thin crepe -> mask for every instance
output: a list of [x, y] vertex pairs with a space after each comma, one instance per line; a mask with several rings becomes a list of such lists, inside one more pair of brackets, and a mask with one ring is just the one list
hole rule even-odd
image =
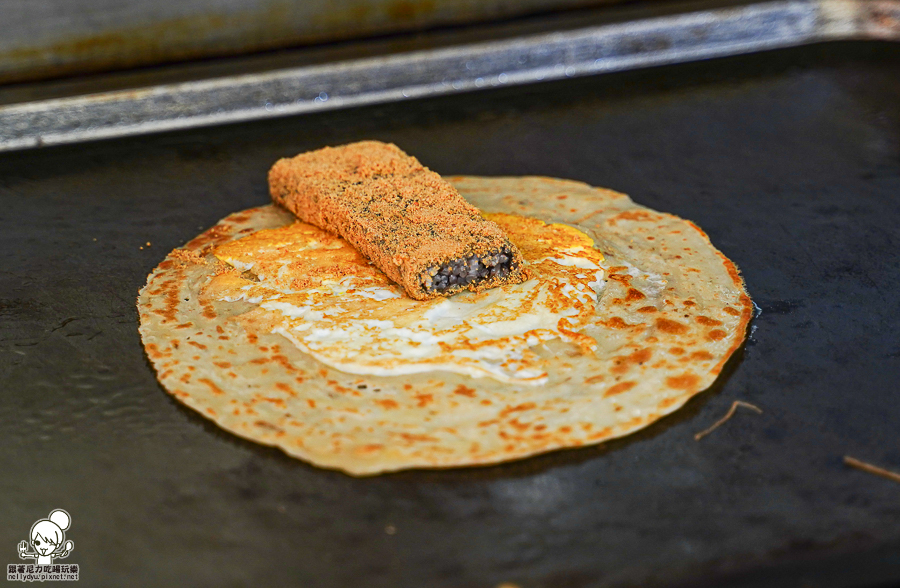
[[261, 229], [279, 227], [294, 221], [293, 215], [271, 205], [233, 214], [171, 254], [151, 274], [138, 299], [143, 343], [161, 383], [172, 395], [228, 431], [316, 464], [360, 476], [415, 467], [447, 467], [495, 463], [562, 448], [593, 444], [631, 433], [678, 409], [694, 395], [709, 387], [744, 339], [752, 308], [736, 266], [712, 245], [704, 232], [691, 222], [637, 205], [623, 194], [571, 181], [536, 177], [506, 178], [454, 177], [449, 180], [469, 202], [487, 212], [508, 212], [576, 226], [591, 236], [605, 257], [606, 279], [593, 322], [581, 331], [598, 342], [593, 354], [558, 339], [536, 349], [551, 379], [542, 386], [519, 385], [439, 371], [391, 377], [350, 375], [328, 367], [305, 355], [282, 336], [251, 328], [236, 317], [257, 307], [249, 302], [219, 302], [203, 290], [210, 276], [227, 268], [210, 254], [216, 246]]

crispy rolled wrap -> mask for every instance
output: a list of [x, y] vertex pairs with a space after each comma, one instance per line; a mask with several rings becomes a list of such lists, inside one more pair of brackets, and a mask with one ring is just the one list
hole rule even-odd
[[392, 280], [403, 287], [411, 298], [421, 300], [450, 295], [463, 290], [479, 291], [504, 284], [524, 282], [529, 276], [521, 254], [498, 225], [483, 218], [478, 209], [466, 202], [452, 186], [394, 145], [373, 141], [365, 141], [333, 148], [328, 147], [279, 160], [269, 171], [269, 186], [273, 201], [294, 213], [299, 219], [342, 236]]

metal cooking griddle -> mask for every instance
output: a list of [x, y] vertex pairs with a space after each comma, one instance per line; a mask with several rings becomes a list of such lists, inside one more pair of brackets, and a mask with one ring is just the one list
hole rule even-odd
[[[525, 588], [620, 587], [878, 586], [900, 581], [900, 485], [844, 466], [844, 454], [898, 470], [900, 343], [896, 330], [900, 299], [900, 49], [882, 42], [828, 44], [685, 65], [156, 135], [0, 154], [0, 473], [0, 563], [18, 563], [16, 548], [34, 521], [58, 507], [70, 511], [75, 550], [65, 563], [79, 563], [84, 586], [252, 586], [491, 587], [511, 581]], [[571, 178], [624, 191], [642, 204], [695, 220], [741, 269], [759, 310], [749, 339], [714, 387], [671, 416], [626, 439], [492, 467], [408, 472], [361, 479], [315, 468], [224, 432], [170, 398], [157, 382], [140, 345], [135, 298], [147, 275], [166, 253], [231, 212], [267, 202], [265, 171], [278, 156], [366, 138], [393, 141], [442, 174], [543, 175]], [[692, 436], [722, 416], [735, 399], [755, 403], [764, 414], [745, 411], [698, 443]]]
[[830, 41], [863, 40], [900, 40], [900, 0], [778, 0], [737, 5], [733, 0], [703, 0], [692, 2], [634, 3], [608, 10], [578, 11], [509, 23], [347, 44], [210, 63], [108, 75], [86, 85], [77, 81], [0, 89], [0, 151], [52, 145], [271, 118], [389, 102], [403, 101], [714, 58]]

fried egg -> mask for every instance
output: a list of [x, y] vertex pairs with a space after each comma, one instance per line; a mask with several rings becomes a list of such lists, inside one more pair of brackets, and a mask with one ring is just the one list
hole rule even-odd
[[503, 382], [541, 384], [549, 378], [534, 348], [555, 338], [568, 341], [591, 353], [597, 342], [579, 331], [594, 315], [599, 294], [604, 285], [603, 255], [593, 247], [592, 238], [572, 227], [509, 214], [484, 215], [501, 226], [522, 253], [534, 276], [524, 283], [502, 286], [478, 293], [463, 292], [450, 297], [422, 301], [412, 300], [345, 240], [301, 221], [279, 228], [262, 230], [216, 247], [213, 255], [233, 269], [212, 277], [206, 293], [221, 302], [256, 304], [247, 314], [324, 364], [348, 373], [387, 376], [442, 370], [478, 377], [490, 377]]

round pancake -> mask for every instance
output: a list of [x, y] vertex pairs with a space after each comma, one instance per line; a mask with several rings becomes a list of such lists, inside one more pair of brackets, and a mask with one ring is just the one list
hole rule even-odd
[[562, 448], [594, 444], [633, 432], [676, 410], [694, 395], [710, 386], [744, 338], [752, 307], [736, 267], [710, 243], [704, 232], [691, 222], [634, 204], [626, 195], [577, 182], [535, 177], [509, 178], [448, 177], [467, 200], [487, 213], [511, 213], [576, 227], [591, 237], [602, 254], [603, 283], [591, 317], [578, 331], [596, 344], [577, 344], [572, 337], [547, 340], [531, 348], [548, 377], [541, 385], [503, 381], [440, 370], [389, 376], [354, 374], [331, 368], [301, 351], [283, 335], [272, 333], [270, 320], [252, 318], [260, 313], [258, 302], [220, 300], [209, 284], [234, 269], [212, 255], [216, 248], [261, 230], [286, 226], [296, 221], [292, 215], [271, 205], [233, 214], [171, 254], [153, 271], [138, 298], [143, 343], [161, 383], [173, 396], [231, 432], [318, 465], [360, 475], [420, 467], [447, 467], [495, 463]]

